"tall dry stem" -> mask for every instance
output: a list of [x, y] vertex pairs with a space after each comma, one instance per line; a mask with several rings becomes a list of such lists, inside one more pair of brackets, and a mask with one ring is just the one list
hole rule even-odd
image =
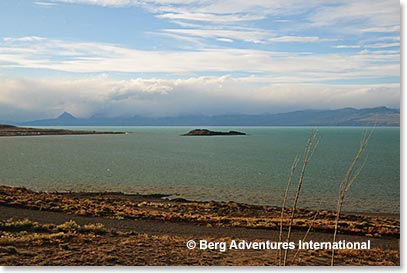
[[[367, 160], [367, 156], [362, 164], [357, 168], [357, 164], [360, 160], [362, 155], [366, 148], [368, 144], [374, 129], [369, 132], [366, 129], [364, 132], [361, 139], [360, 144], [354, 159], [353, 160], [346, 173], [344, 178], [340, 184], [339, 194], [338, 195], [336, 215], [335, 221], [335, 225], [333, 239], [332, 243], [336, 242], [337, 237], [339, 220], [341, 211], [343, 206], [344, 199], [347, 193], [351, 186], [359, 175], [363, 168]], [[336, 250], [332, 249], [331, 258], [331, 266], [334, 266], [334, 261], [335, 251]]]
[[[297, 204], [300, 194], [305, 173], [308, 164], [312, 157], [315, 152], [315, 151], [318, 146], [320, 139], [316, 130], [312, 130], [308, 138], [306, 146], [304, 152], [303, 160], [303, 164], [300, 175], [296, 193], [295, 196], [292, 209], [290, 218], [289, 223], [287, 235], [286, 242], [289, 242], [291, 238], [292, 227], [294, 219], [295, 212], [297, 207]], [[287, 262], [288, 249], [285, 249], [284, 253], [283, 266], [285, 266]]]
[[[296, 168], [300, 158], [299, 154], [297, 154], [296, 157], [295, 157], [291, 167], [290, 174], [287, 185], [281, 209], [280, 226], [279, 238], [279, 242], [283, 241], [282, 240], [283, 230], [283, 225], [285, 209], [286, 204], [288, 197], [289, 191], [292, 181], [293, 176], [295, 172]], [[278, 264], [281, 265], [282, 257], [282, 249], [279, 249], [278, 252]]]

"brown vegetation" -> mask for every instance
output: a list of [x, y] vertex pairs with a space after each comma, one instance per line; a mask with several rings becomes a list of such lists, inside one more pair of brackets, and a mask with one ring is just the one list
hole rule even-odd
[[[281, 208], [270, 206], [263, 206], [244, 204], [233, 202], [195, 202], [184, 200], [178, 200], [174, 201], [140, 196], [106, 193], [85, 194], [75, 193], [56, 193], [36, 192], [23, 188], [0, 186], [0, 206], [7, 206], [40, 210], [52, 211], [85, 216], [103, 217], [113, 219], [140, 219], [164, 222], [180, 222], [192, 224], [225, 227], [233, 227], [256, 228], [279, 230], [281, 219]], [[383, 217], [371, 215], [342, 214], [338, 227], [339, 233], [346, 234], [364, 235], [374, 237], [388, 237], [399, 238], [400, 232], [400, 221], [398, 217]], [[296, 216], [292, 225], [294, 229], [307, 230], [311, 221], [313, 221], [313, 227], [313, 231], [334, 232], [336, 212], [325, 210], [320, 210], [316, 219], [312, 219], [315, 213], [313, 210], [296, 209]], [[286, 215], [282, 225], [287, 228], [289, 221], [289, 216]], [[291, 214], [291, 209], [286, 209], [287, 214]]]
[[[233, 250], [222, 252], [215, 250], [190, 250], [185, 247], [185, 243], [189, 238], [178, 236], [139, 234], [132, 232], [122, 232], [112, 229], [106, 229], [101, 225], [81, 226], [71, 221], [61, 225], [41, 224], [27, 220], [21, 221], [8, 220], [0, 222], [0, 265], [274, 265], [274, 250], [259, 251], [253, 250]], [[399, 265], [399, 250], [385, 250], [376, 248], [369, 251], [344, 250], [337, 252], [336, 257], [337, 265]], [[330, 253], [326, 251], [311, 251], [302, 252], [294, 265], [327, 265], [330, 260]], [[208, 238], [201, 239], [231, 241], [231, 237], [219, 238]]]

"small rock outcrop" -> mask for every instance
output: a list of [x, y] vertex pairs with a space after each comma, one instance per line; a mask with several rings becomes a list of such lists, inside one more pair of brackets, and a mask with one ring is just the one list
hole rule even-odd
[[223, 132], [207, 130], [208, 129], [195, 129], [185, 134], [180, 135], [183, 136], [231, 136], [242, 135], [246, 135], [246, 133], [235, 131]]

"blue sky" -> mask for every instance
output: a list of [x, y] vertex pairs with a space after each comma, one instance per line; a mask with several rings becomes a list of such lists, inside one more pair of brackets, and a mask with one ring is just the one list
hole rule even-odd
[[333, 0], [329, 1], [277, 0], [145, 0], [16, 0], [0, 2], [0, 78], [2, 85], [0, 96], [0, 120], [25, 120], [55, 116], [66, 110], [82, 118], [94, 115], [117, 116], [144, 115], [149, 116], [169, 116], [190, 114], [273, 113], [301, 109], [386, 106], [399, 107], [400, 91], [400, 2], [392, 0]]

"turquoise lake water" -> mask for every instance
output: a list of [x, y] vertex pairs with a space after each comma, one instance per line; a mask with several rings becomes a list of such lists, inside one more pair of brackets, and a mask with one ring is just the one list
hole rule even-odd
[[[303, 152], [306, 139], [312, 128], [304, 127], [205, 127], [216, 130], [237, 130], [247, 132], [249, 136], [185, 137], [178, 136], [196, 127], [64, 127], [66, 128], [126, 131], [131, 133], [124, 135], [53, 136], [31, 137], [0, 137], [0, 184], [24, 186], [35, 190], [52, 191], [122, 191], [128, 193], [168, 193], [175, 197], [197, 200], [230, 200], [254, 204], [280, 205], [284, 193], [292, 162], [296, 154]], [[400, 207], [400, 128], [376, 128], [366, 151], [368, 159], [364, 169], [350, 190], [345, 201], [344, 211], [395, 213], [399, 213]], [[320, 144], [306, 171], [299, 207], [330, 209], [335, 208], [339, 186], [356, 152], [364, 128], [323, 127], [318, 129], [321, 139]]]

